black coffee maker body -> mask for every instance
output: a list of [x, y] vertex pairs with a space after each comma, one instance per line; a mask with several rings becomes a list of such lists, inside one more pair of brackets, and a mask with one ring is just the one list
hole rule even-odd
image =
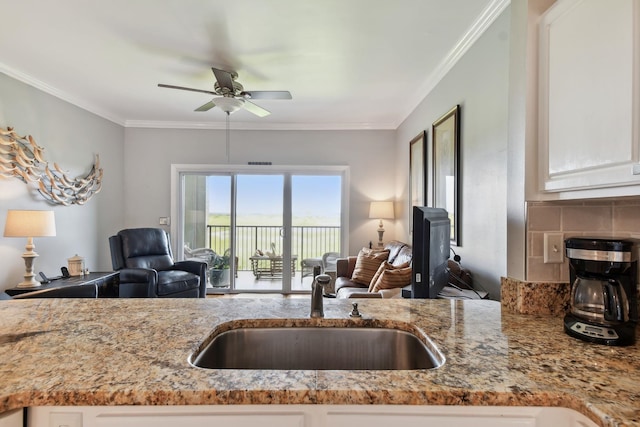
[[586, 341], [609, 345], [632, 345], [635, 341], [635, 331], [638, 318], [637, 283], [638, 266], [637, 251], [637, 241], [629, 239], [610, 239], [578, 237], [565, 239], [566, 255], [569, 259], [571, 287], [570, 312], [564, 317], [564, 329], [567, 334]]

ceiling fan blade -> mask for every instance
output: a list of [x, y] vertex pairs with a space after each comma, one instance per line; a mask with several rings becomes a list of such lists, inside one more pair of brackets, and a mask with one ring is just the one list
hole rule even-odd
[[259, 117], [264, 117], [270, 114], [271, 113], [267, 110], [249, 101], [244, 100], [244, 108], [248, 111], [254, 114]]
[[235, 94], [235, 91], [233, 83], [233, 78], [230, 72], [212, 67], [213, 72], [220, 88], [227, 88], [231, 94]]
[[172, 85], [162, 84], [158, 84], [158, 87], [175, 89], [191, 91], [205, 93], [216, 95], [216, 93], [211, 91], [198, 89], [184, 87]]
[[216, 106], [215, 102], [212, 100], [208, 102], [194, 110], [195, 111], [199, 112], [203, 112], [207, 111]]
[[288, 91], [244, 91], [240, 94], [243, 96], [250, 99], [292, 99], [292, 94]]

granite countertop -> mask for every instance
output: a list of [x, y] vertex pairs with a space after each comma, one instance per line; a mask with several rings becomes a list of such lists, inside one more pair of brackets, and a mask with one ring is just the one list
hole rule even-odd
[[[640, 425], [640, 361], [639, 344], [628, 347], [610, 347], [586, 343], [564, 334], [561, 317], [524, 315], [502, 312], [499, 303], [491, 301], [407, 300], [359, 300], [362, 320], [348, 318], [351, 304], [348, 300], [325, 299], [325, 319], [309, 319], [310, 301], [306, 298], [269, 299], [216, 298], [212, 299], [134, 299], [60, 300], [50, 299], [1, 301], [0, 309], [0, 411], [35, 405], [127, 405], [248, 404], [357, 404], [559, 406], [577, 410], [604, 427]], [[217, 326], [244, 319], [262, 319], [257, 323], [278, 325], [359, 323], [394, 326], [411, 324], [425, 332], [447, 358], [445, 364], [438, 369], [413, 371], [304, 371], [208, 370], [191, 367], [186, 359]], [[256, 322], [243, 320], [244, 325]]]

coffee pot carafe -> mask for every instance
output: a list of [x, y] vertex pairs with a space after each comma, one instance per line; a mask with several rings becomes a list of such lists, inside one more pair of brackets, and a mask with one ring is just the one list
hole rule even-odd
[[591, 238], [568, 238], [565, 242], [567, 256], [569, 260], [571, 285], [570, 304], [570, 312], [565, 316], [564, 323], [565, 331], [570, 335], [587, 341], [610, 345], [629, 345], [635, 343], [635, 326], [637, 322], [637, 267], [636, 244], [634, 240]]
[[602, 323], [609, 322], [625, 322], [629, 320], [628, 304], [628, 299], [625, 291], [621, 284], [616, 280], [611, 279], [607, 280], [591, 279], [577, 277], [572, 289], [571, 294], [571, 313], [589, 320]]

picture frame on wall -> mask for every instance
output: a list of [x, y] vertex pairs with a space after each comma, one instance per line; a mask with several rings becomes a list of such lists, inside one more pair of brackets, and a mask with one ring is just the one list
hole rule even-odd
[[433, 207], [442, 208], [447, 210], [451, 224], [451, 244], [460, 246], [461, 242], [460, 229], [460, 162], [459, 158], [460, 144], [460, 106], [456, 105], [432, 124], [432, 168], [433, 198], [432, 203]]
[[422, 131], [410, 141], [410, 151], [409, 180], [409, 207], [408, 211], [409, 215], [409, 229], [411, 233], [413, 229], [412, 216], [413, 206], [426, 206], [427, 191], [426, 156], [426, 151], [427, 135], [426, 131]]

